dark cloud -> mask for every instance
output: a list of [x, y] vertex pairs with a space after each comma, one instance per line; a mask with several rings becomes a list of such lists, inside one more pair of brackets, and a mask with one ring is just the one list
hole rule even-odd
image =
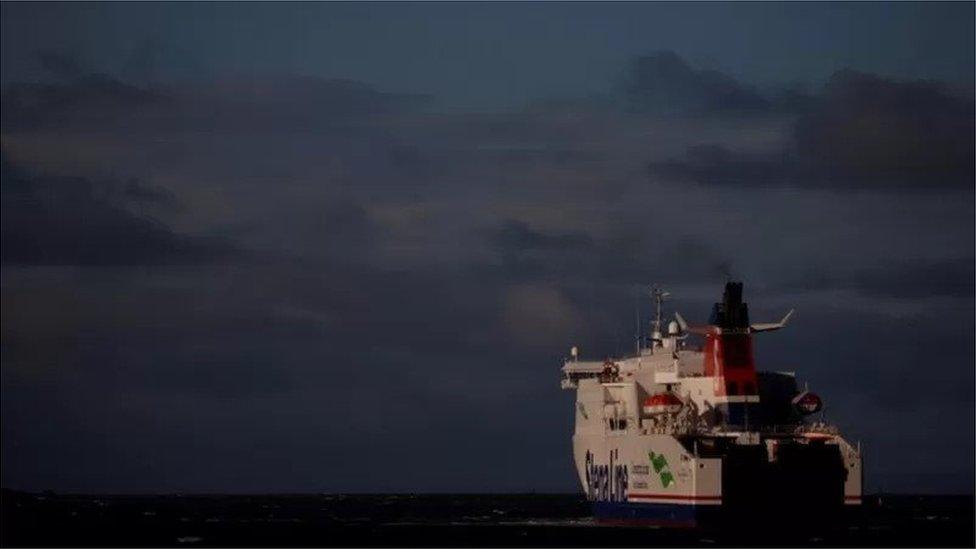
[[41, 58], [47, 59], [46, 66], [55, 64], [65, 80], [51, 83], [13, 83], [4, 88], [0, 101], [0, 126], [4, 131], [75, 126], [97, 127], [119, 123], [120, 119], [132, 113], [165, 100], [165, 94], [131, 85], [106, 74], [96, 73], [84, 74], [66, 58], [49, 54]]
[[724, 251], [696, 236], [676, 235], [659, 239], [645, 233], [635, 231], [631, 233], [623, 232], [607, 238], [599, 254], [590, 259], [595, 277], [611, 282], [637, 285], [662, 284], [681, 284], [695, 282], [721, 284], [732, 266]]
[[49, 72], [56, 77], [67, 80], [73, 80], [82, 77], [86, 72], [75, 58], [55, 51], [39, 51], [37, 54], [37, 59], [42, 68]]
[[715, 247], [695, 237], [684, 236], [658, 241], [647, 237], [645, 231], [639, 227], [622, 228], [610, 234], [597, 236], [584, 232], [560, 232], [540, 230], [523, 221], [509, 220], [489, 236], [489, 242], [500, 255], [501, 263], [495, 272], [504, 280], [543, 281], [561, 284], [568, 288], [589, 282], [630, 287], [658, 283], [684, 281], [706, 281], [720, 283], [730, 272], [731, 262]]
[[570, 251], [583, 249], [591, 245], [593, 240], [588, 235], [580, 233], [550, 234], [531, 228], [526, 222], [511, 220], [496, 232], [493, 238], [494, 242], [503, 250], [516, 252], [527, 250], [553, 250]]
[[649, 169], [651, 175], [670, 180], [689, 181], [706, 185], [722, 185], [756, 187], [794, 183], [799, 173], [799, 168], [786, 152], [760, 154], [738, 153], [725, 146], [717, 144], [701, 144], [688, 147], [683, 157], [651, 162]]
[[683, 157], [650, 163], [650, 174], [668, 179], [692, 181], [707, 185], [752, 186], [805, 186], [835, 189], [901, 189], [918, 191], [928, 189], [970, 189], [976, 172], [975, 110], [972, 99], [954, 95], [936, 83], [916, 81], [902, 82], [850, 71], [838, 71], [829, 81], [809, 112], [799, 117], [795, 124], [791, 142], [781, 150], [759, 153], [739, 152], [719, 143], [689, 147]]
[[[178, 209], [180, 205], [178, 198], [171, 190], [160, 187], [144, 184], [134, 179], [130, 179], [123, 184], [118, 186], [118, 190], [114, 192], [120, 195], [125, 200], [135, 203], [152, 204], [150, 205], [162, 206], [168, 209]], [[105, 182], [105, 186], [111, 189], [113, 182]]]
[[820, 107], [799, 120], [795, 129], [795, 151], [805, 162], [819, 167], [827, 176], [864, 181], [873, 186], [898, 185], [920, 185], [938, 187], [972, 187], [976, 154], [976, 111], [972, 98], [955, 97], [937, 83], [918, 81], [893, 81], [873, 75], [846, 70], [836, 73], [826, 85]]
[[[334, 125], [371, 117], [414, 111], [426, 106], [432, 98], [424, 95], [392, 93], [380, 91], [369, 85], [357, 81], [289, 75], [266, 77], [231, 77], [182, 90], [174, 115], [179, 117], [175, 124], [192, 127], [210, 127], [220, 130], [262, 129], [266, 131], [284, 130], [292, 132], [329, 130]], [[163, 124], [169, 126], [175, 123], [171, 121]]]
[[784, 287], [807, 290], [835, 289], [850, 290], [866, 296], [905, 299], [933, 297], [972, 298], [976, 289], [976, 259], [968, 257], [955, 259], [929, 260], [921, 259], [912, 261], [904, 260], [881, 266], [850, 271], [839, 270], [811, 273], [795, 281], [787, 283]]
[[152, 218], [138, 215], [126, 208], [135, 202], [156, 203], [172, 207], [176, 199], [169, 192], [130, 181], [122, 185], [76, 177], [32, 175], [14, 165], [3, 156], [2, 163], [2, 262], [6, 265], [86, 265], [113, 266], [211, 261], [229, 255], [232, 249], [223, 242], [178, 234], [162, 223]]
[[[59, 77], [55, 82], [14, 82], [5, 87], [0, 102], [2, 109], [0, 125], [5, 131], [29, 130], [43, 128], [113, 129], [127, 131], [144, 131], [148, 129], [205, 129], [209, 131], [253, 129], [269, 130], [286, 128], [290, 131], [309, 131], [367, 117], [415, 110], [428, 104], [432, 98], [423, 95], [382, 92], [358, 81], [290, 75], [245, 77], [235, 76], [172, 87], [143, 84], [137, 85], [110, 74], [85, 71], [70, 55], [44, 51], [39, 57], [40, 64]], [[151, 66], [156, 47], [149, 43], [134, 54], [138, 65]], [[133, 76], [146, 81], [146, 74]]]
[[765, 111], [771, 107], [771, 102], [754, 89], [740, 83], [730, 76], [714, 70], [696, 70], [689, 66], [682, 58], [672, 51], [663, 51], [635, 59], [624, 79], [624, 89], [631, 108], [643, 112], [660, 114], [675, 113], [743, 113]]

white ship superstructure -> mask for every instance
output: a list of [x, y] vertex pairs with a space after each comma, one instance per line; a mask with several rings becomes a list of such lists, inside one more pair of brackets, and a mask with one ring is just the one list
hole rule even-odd
[[[793, 311], [777, 323], [749, 324], [747, 305], [742, 301], [742, 284], [727, 283], [723, 301], [715, 304], [708, 326], [691, 326], [678, 314], [664, 327], [661, 309], [666, 293], [654, 291], [657, 311], [650, 340], [638, 346], [635, 356], [595, 361], [578, 360], [576, 347], [563, 367], [562, 388], [577, 390], [573, 450], [580, 483], [598, 519], [691, 525], [704, 518], [746, 511], [812, 508], [826, 512], [862, 502], [861, 449], [842, 438], [835, 427], [814, 420], [823, 405], [819, 395], [800, 389], [793, 372], [756, 372], [753, 356], [753, 334], [783, 328]], [[691, 345], [694, 337], [701, 345]]]

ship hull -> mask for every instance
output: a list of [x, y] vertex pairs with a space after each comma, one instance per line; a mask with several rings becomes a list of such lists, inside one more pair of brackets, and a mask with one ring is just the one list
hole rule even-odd
[[645, 434], [630, 432], [608, 435], [596, 431], [574, 435], [574, 453], [581, 486], [592, 507], [595, 519], [601, 524], [644, 525], [683, 527], [754, 520], [756, 516], [777, 517], [777, 522], [789, 522], [813, 512], [822, 517], [842, 514], [844, 509], [860, 504], [861, 489], [860, 458], [855, 449], [839, 436], [808, 438], [802, 436], [772, 439], [746, 434], [736, 437], [679, 437], [663, 434]]
[[593, 501], [591, 507], [593, 517], [600, 525], [651, 526], [685, 528], [704, 526], [740, 525], [752, 522], [758, 516], [782, 526], [805, 522], [812, 516], [818, 517], [818, 521], [842, 520], [856, 514], [860, 507], [860, 497], [856, 503], [852, 502], [825, 504], [799, 500], [784, 502], [779, 506], [761, 504], [754, 507], [744, 507], [740, 505], [705, 505], [666, 503], [653, 503], [633, 501], [619, 502]]
[[596, 523], [605, 526], [687, 529], [693, 528], [708, 531], [719, 531], [728, 536], [747, 535], [748, 529], [743, 529], [744, 525], [755, 525], [757, 517], [761, 517], [766, 531], [790, 532], [791, 536], [808, 529], [838, 528], [842, 529], [863, 519], [861, 506], [852, 504], [817, 506], [807, 505], [801, 502], [776, 508], [768, 507], [748, 508], [720, 506], [709, 506], [623, 502], [591, 502], [592, 514]]

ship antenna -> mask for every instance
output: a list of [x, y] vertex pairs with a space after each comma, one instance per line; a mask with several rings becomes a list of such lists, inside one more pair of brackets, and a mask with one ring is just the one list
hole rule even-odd
[[657, 286], [653, 286], [652, 289], [651, 294], [655, 302], [656, 309], [655, 312], [655, 318], [652, 323], [654, 328], [652, 335], [653, 343], [654, 346], [659, 346], [663, 344], [663, 339], [661, 331], [662, 317], [662, 304], [665, 298], [670, 296], [670, 294]]
[[640, 309], [640, 292], [638, 288], [635, 297], [635, 307], [636, 329], [636, 342], [637, 356], [641, 356], [642, 344], [641, 320]]

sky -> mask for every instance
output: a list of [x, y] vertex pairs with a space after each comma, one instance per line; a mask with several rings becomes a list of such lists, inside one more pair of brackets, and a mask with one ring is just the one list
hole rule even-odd
[[2, 485], [14, 489], [93, 492], [576, 492], [571, 450], [573, 393], [559, 389], [559, 368], [571, 345], [596, 359], [633, 349], [636, 313], [651, 314], [647, 290], [654, 283], [671, 290], [670, 310], [703, 321], [728, 278], [742, 279], [754, 320], [774, 320], [796, 307], [789, 329], [757, 337], [759, 369], [794, 371], [825, 399], [825, 416], [864, 447], [868, 491], [972, 494], [974, 481], [974, 220], [974, 3], [28, 3], [2, 2], [2, 12], [2, 268]]

